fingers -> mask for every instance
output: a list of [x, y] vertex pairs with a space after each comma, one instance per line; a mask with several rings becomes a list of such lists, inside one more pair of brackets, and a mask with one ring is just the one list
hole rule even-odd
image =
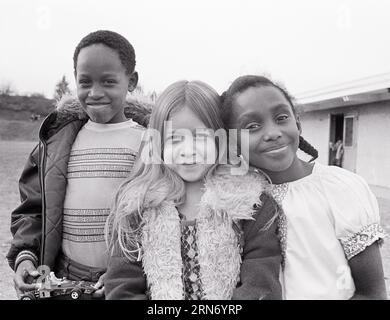
[[20, 291], [22, 292], [29, 291], [36, 289], [36, 284], [29, 284], [25, 282], [23, 276], [19, 274], [15, 274], [14, 281], [14, 283], [17, 293]]
[[95, 291], [92, 295], [94, 298], [100, 298], [104, 297], [105, 290], [104, 285], [103, 287]]
[[39, 276], [40, 275], [38, 271], [35, 269], [29, 269], [31, 270], [27, 270], [28, 274], [33, 277], [35, 278]]
[[33, 290], [37, 288], [36, 284], [31, 283], [39, 274], [35, 267], [31, 261], [26, 260], [21, 263], [20, 264], [17, 269], [14, 276], [14, 283], [17, 294], [21, 292], [29, 291]]
[[91, 295], [95, 298], [100, 298], [104, 297], [104, 283], [105, 273], [100, 276], [98, 281], [94, 286], [97, 290]]
[[106, 273], [102, 274], [99, 278], [98, 282], [94, 285], [95, 289], [99, 289], [103, 287], [104, 286], [104, 282], [105, 274]]
[[25, 278], [29, 276], [36, 277], [40, 275], [39, 273], [32, 262], [28, 260], [24, 260], [26, 261], [21, 262], [18, 267], [16, 271], [16, 274], [18, 274]]
[[102, 282], [100, 278], [99, 280], [96, 284], [95, 282], [94, 288], [97, 289], [101, 289], [103, 286], [103, 280]]
[[29, 284], [23, 283], [19, 285], [19, 289], [23, 292], [35, 290], [37, 287], [37, 285], [35, 284]]

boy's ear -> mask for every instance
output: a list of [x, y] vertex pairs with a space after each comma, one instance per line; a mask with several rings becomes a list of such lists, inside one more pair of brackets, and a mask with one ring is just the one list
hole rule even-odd
[[131, 92], [137, 87], [138, 81], [138, 73], [135, 71], [130, 75], [128, 87], [128, 91]]

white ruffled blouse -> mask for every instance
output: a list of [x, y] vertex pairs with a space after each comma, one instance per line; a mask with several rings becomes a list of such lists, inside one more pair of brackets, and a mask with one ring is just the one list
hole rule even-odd
[[374, 242], [385, 237], [384, 231], [379, 225], [380, 220], [377, 200], [362, 177], [344, 169], [334, 166], [326, 166], [315, 162], [312, 174], [296, 181], [272, 186], [273, 194], [276, 200], [282, 205], [285, 217], [281, 219], [282, 247], [284, 254], [284, 267], [281, 276], [284, 299], [348, 299], [354, 295], [355, 288], [348, 262], [352, 258]]

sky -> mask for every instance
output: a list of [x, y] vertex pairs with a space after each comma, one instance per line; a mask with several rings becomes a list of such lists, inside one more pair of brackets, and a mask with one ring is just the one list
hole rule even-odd
[[201, 80], [209, 84], [221, 94], [237, 76], [248, 74], [266, 74], [285, 85], [292, 94], [298, 95], [308, 91], [377, 74], [390, 72], [389, 58], [390, 1], [386, 0], [276, 0], [271, 1], [255, 0], [198, 0], [194, 1], [178, 0], [122, 0], [101, 1], [97, 0], [49, 0], [0, 0], [0, 86], [8, 84], [20, 94], [42, 93], [51, 99], [56, 84], [64, 74], [69, 81], [71, 89], [75, 88], [73, 73], [73, 51], [79, 41], [90, 32], [102, 29], [112, 30], [123, 34], [135, 47], [139, 82], [146, 93], [153, 91], [160, 92], [170, 84], [178, 80]]

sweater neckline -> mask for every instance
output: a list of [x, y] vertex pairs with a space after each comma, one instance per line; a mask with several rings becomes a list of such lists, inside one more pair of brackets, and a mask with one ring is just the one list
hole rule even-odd
[[128, 120], [123, 122], [115, 123], [101, 123], [93, 122], [90, 118], [84, 126], [86, 129], [96, 131], [100, 131], [98, 132], [104, 131], [119, 130], [135, 126], [135, 122], [131, 119]]

